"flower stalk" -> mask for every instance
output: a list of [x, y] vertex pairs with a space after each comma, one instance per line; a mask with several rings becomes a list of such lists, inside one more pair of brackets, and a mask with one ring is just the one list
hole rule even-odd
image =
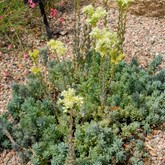
[[75, 131], [73, 130], [74, 124], [73, 115], [73, 111], [71, 108], [69, 111], [70, 118], [69, 121], [70, 128], [69, 135], [69, 151], [68, 156], [66, 161], [66, 165], [76, 165], [75, 155], [74, 142], [74, 136], [73, 132]]
[[66, 165], [76, 165], [75, 155], [74, 144], [74, 129], [73, 131], [74, 126], [74, 122], [73, 118], [74, 118], [73, 110], [79, 109], [83, 104], [83, 98], [79, 96], [76, 96], [75, 91], [73, 88], [69, 88], [66, 92], [65, 90], [61, 93], [61, 97], [62, 95], [63, 99], [58, 98], [60, 99], [57, 102], [57, 104], [63, 104], [63, 112], [65, 113], [69, 113], [69, 128], [70, 126], [69, 131], [70, 129], [69, 134], [69, 147], [68, 156], [66, 160]]

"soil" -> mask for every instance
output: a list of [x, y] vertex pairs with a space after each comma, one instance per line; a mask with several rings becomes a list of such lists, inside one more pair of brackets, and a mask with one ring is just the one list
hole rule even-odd
[[[129, 8], [129, 12], [135, 15], [138, 15], [150, 17], [163, 17], [161, 18], [165, 17], [165, 0], [134, 0], [131, 5], [130, 10]], [[109, 2], [109, 6], [112, 6], [116, 8], [117, 6], [116, 1], [114, 0], [110, 0]]]
[[[149, 63], [156, 55], [160, 54], [163, 56], [164, 60], [160, 68], [165, 68], [165, 0], [136, 0], [131, 7], [128, 14], [127, 21], [127, 27], [126, 31], [125, 38], [124, 50], [127, 56], [125, 60], [130, 61], [134, 57], [136, 57], [142, 67], [146, 67]], [[11, 98], [11, 85], [16, 82], [25, 83], [26, 81], [26, 77], [30, 71], [31, 62], [28, 56], [25, 59], [25, 54], [30, 50], [34, 48], [39, 48], [44, 47], [47, 42], [45, 38], [44, 28], [39, 32], [34, 28], [32, 34], [26, 33], [22, 36], [22, 44], [26, 47], [22, 51], [13, 45], [10, 46], [8, 42], [5, 42], [1, 39], [0, 43], [0, 47], [6, 47], [7, 50], [6, 54], [0, 50], [0, 114], [6, 110], [7, 103]], [[145, 165], [165, 165], [165, 123], [163, 125], [157, 128], [153, 128], [152, 133], [146, 137], [145, 144], [149, 154], [149, 159], [146, 160]], [[64, 10], [61, 16], [66, 19], [60, 26], [62, 33], [59, 34], [58, 39], [62, 41], [67, 44], [68, 48], [68, 52], [67, 57], [71, 57], [72, 55], [73, 35], [72, 31], [74, 24], [74, 19], [73, 12], [68, 9]], [[21, 161], [19, 157], [16, 152], [12, 150], [11, 152], [4, 151], [0, 155], [0, 165], [19, 165]], [[118, 14], [115, 3], [110, 3], [110, 6], [113, 7], [109, 12], [108, 17], [108, 24], [111, 29], [116, 30], [117, 24], [117, 16]], [[52, 26], [52, 30], [55, 23], [54, 19], [50, 19], [50, 23]], [[38, 17], [37, 23], [42, 20]], [[35, 27], [36, 23], [37, 22], [33, 22]], [[41, 23], [40, 26], [44, 26]], [[3, 38], [1, 35], [0, 38]]]
[[164, 17], [165, 15], [165, 0], [137, 0], [135, 1], [134, 1], [131, 7], [131, 13], [144, 16], [157, 17]]

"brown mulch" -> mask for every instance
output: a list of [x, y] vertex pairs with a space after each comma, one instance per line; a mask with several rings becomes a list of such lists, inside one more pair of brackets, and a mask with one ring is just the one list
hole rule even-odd
[[[139, 7], [136, 3], [136, 8], [132, 6], [131, 11], [128, 15], [127, 22], [127, 28], [125, 36], [125, 41], [124, 50], [127, 55], [125, 60], [130, 61], [133, 57], [137, 57], [139, 62], [142, 67], [146, 67], [149, 63], [156, 55], [160, 54], [164, 57], [164, 61], [161, 66], [161, 68], [165, 68], [165, 13], [162, 14], [165, 8], [160, 8], [161, 4], [154, 12], [157, 15], [150, 13], [154, 11], [152, 7], [147, 11], [147, 4], [143, 5], [142, 1], [139, 0]], [[8, 102], [11, 98], [11, 84], [16, 82], [20, 82], [24, 83], [26, 81], [26, 77], [30, 71], [31, 62], [29, 58], [23, 60], [24, 53], [27, 53], [27, 50], [20, 52], [17, 48], [12, 47], [5, 53], [0, 53], [0, 114], [6, 110], [6, 106]], [[145, 145], [147, 149], [150, 156], [151, 162], [147, 160], [146, 164], [151, 165], [165, 165], [165, 129], [164, 125], [159, 128], [154, 129], [152, 133], [146, 137]], [[72, 46], [73, 36], [72, 29], [74, 25], [73, 22], [74, 22], [73, 13], [65, 11], [62, 15], [65, 20], [62, 26], [63, 30], [69, 33], [66, 35], [60, 35], [58, 39], [66, 43], [69, 50], [67, 56], [72, 56]], [[23, 43], [28, 46], [28, 50], [35, 48], [40, 48], [46, 45], [46, 39], [41, 39], [42, 34], [36, 35], [25, 34], [22, 39]], [[20, 160], [16, 153], [12, 150], [13, 151], [9, 152], [4, 151], [0, 156], [0, 164], [5, 165], [19, 165]], [[108, 19], [108, 26], [115, 30], [117, 26], [117, 12], [116, 8], [112, 8], [109, 12]], [[162, 16], [160, 17], [145, 17], [147, 16]], [[51, 24], [54, 25], [54, 20], [51, 20]], [[0, 44], [7, 47], [9, 45]], [[157, 11], [161, 9], [161, 12]], [[155, 3], [157, 2], [153, 0]], [[141, 13], [145, 11], [145, 13]], [[165, 3], [162, 4], [165, 5]]]

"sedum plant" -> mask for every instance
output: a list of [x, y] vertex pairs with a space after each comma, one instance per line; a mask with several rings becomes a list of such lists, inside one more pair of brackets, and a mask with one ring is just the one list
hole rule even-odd
[[79, 96], [76, 96], [75, 94], [75, 90], [73, 88], [69, 88], [67, 91], [63, 91], [61, 94], [61, 97], [62, 95], [63, 99], [58, 98], [57, 104], [62, 104], [65, 106], [63, 107], [64, 113], [68, 112], [70, 116], [69, 122], [70, 126], [70, 130], [69, 143], [69, 150], [68, 155], [66, 160], [66, 164], [70, 164], [75, 165], [76, 163], [75, 153], [74, 144], [74, 134], [73, 127], [75, 127], [73, 119], [75, 117], [74, 113], [75, 114], [74, 110], [77, 109], [83, 105], [83, 98]]
[[[119, 51], [119, 44], [120, 46], [122, 45], [116, 33], [111, 31], [110, 29], [106, 28], [105, 27], [101, 29], [98, 26], [97, 28], [97, 24], [101, 18], [104, 18], [105, 22], [106, 22], [105, 18], [106, 20], [107, 11], [102, 8], [96, 8], [96, 10], [95, 11], [92, 5], [89, 5], [83, 9], [83, 11], [87, 16], [87, 18], [86, 23], [91, 26], [91, 31], [89, 34], [93, 43], [93, 47], [97, 53], [98, 52], [101, 55], [102, 59], [101, 60], [100, 73], [102, 81], [101, 82], [102, 89], [100, 95], [100, 99], [102, 106], [105, 106], [106, 92], [106, 86], [110, 84], [113, 78], [115, 73], [116, 67], [120, 61], [122, 61], [125, 56], [125, 55], [123, 52]], [[105, 73], [105, 62], [108, 60], [110, 64], [109, 64], [112, 69], [109, 77], [109, 82], [106, 78]], [[123, 21], [123, 20], [124, 19], [120, 20]], [[123, 9], [124, 11], [124, 6]]]
[[[34, 50], [29, 53], [35, 66], [33, 67], [42, 68], [38, 71], [32, 69], [26, 84], [14, 84], [12, 87], [13, 92], [11, 100], [8, 105], [8, 113], [3, 115], [0, 119], [0, 131], [1, 147], [8, 147], [11, 140], [16, 144], [14, 149], [21, 155], [24, 164], [29, 160], [35, 165], [76, 165], [98, 165], [116, 165], [125, 164], [129, 165], [140, 164], [144, 164], [144, 158], [147, 156], [145, 152], [144, 138], [146, 134], [150, 132], [152, 127], [165, 122], [165, 84], [165, 70], [158, 69], [163, 59], [161, 56], [157, 56], [149, 65], [149, 67], [145, 69], [139, 66], [138, 61], [134, 58], [130, 64], [122, 60], [125, 55], [118, 50], [118, 38], [116, 33], [110, 31], [106, 28], [102, 30], [97, 27], [92, 27], [90, 35], [93, 46], [88, 52], [85, 57], [79, 64], [79, 68], [75, 66], [74, 62], [69, 59], [63, 58], [68, 49], [65, 46], [62, 42], [55, 40], [50, 40], [47, 44], [47, 48], [40, 50]], [[55, 55], [54, 60], [48, 60], [48, 52], [49, 48]], [[13, 120], [9, 122], [7, 119], [10, 116]], [[44, 70], [39, 62], [43, 62]], [[8, 142], [4, 137], [10, 137]]]
[[[62, 74], [58, 76], [66, 66], [70, 72], [74, 72], [71, 66], [72, 62], [67, 60], [60, 61], [60, 67], [56, 61], [57, 59], [48, 62], [48, 76], [46, 82], [42, 71], [38, 74], [33, 73], [30, 75], [26, 84], [17, 84], [13, 85], [13, 95], [12, 99], [8, 105], [8, 112], [13, 118], [13, 122], [5, 122], [7, 115], [2, 116], [0, 124], [3, 123], [0, 128], [1, 132], [5, 126], [14, 141], [18, 144], [16, 148], [25, 162], [29, 160], [35, 165], [40, 164], [103, 164], [133, 164], [137, 163], [144, 164], [142, 159], [146, 157], [143, 141], [145, 134], [150, 132], [152, 126], [159, 124], [165, 121], [165, 105], [164, 103], [165, 97], [164, 93], [165, 89], [164, 83], [165, 71], [163, 70], [158, 72], [157, 69], [161, 63], [162, 57], [158, 56], [151, 62], [148, 69], [141, 68], [135, 58], [130, 65], [122, 60], [116, 67], [116, 71], [113, 79], [110, 84], [106, 86], [106, 96], [104, 105], [103, 107], [100, 98], [100, 94], [102, 90], [102, 86], [99, 75], [102, 57], [101, 55], [93, 50], [89, 55], [84, 65], [82, 65], [82, 70], [75, 70], [70, 82], [66, 82], [66, 88], [61, 85], [63, 81]], [[105, 61], [105, 79], [109, 81], [109, 75], [112, 69], [109, 62]], [[4, 141], [5, 131], [1, 136], [1, 146], [8, 146], [9, 142]]]
[[97, 7], [95, 10], [94, 7], [91, 5], [89, 5], [83, 8], [83, 14], [84, 12], [87, 16], [86, 22], [87, 24], [92, 26], [95, 27], [100, 19], [106, 16], [107, 14], [106, 10], [105, 10], [101, 7]]
[[[13, 138], [20, 147], [18, 152], [22, 154], [22, 158], [26, 162], [29, 158], [33, 164], [106, 164], [130, 164], [139, 163], [143, 164], [143, 158], [146, 157], [143, 141], [145, 134], [150, 132], [152, 126], [159, 124], [165, 121], [165, 106], [164, 101], [165, 97], [164, 93], [165, 89], [164, 84], [165, 71], [156, 72], [159, 65], [161, 57], [157, 56], [149, 66], [150, 69], [144, 69], [140, 67], [135, 59], [129, 64], [123, 61], [118, 64], [114, 77], [111, 83], [106, 89], [107, 96], [104, 107], [101, 106], [100, 95], [102, 88], [100, 83], [99, 71], [102, 57], [97, 53], [92, 52], [90, 57], [84, 67], [84, 70], [80, 73], [76, 73], [72, 83], [72, 87], [65, 89], [58, 88], [58, 84], [51, 78], [56, 77], [56, 73], [61, 67], [55, 64], [48, 67], [49, 76], [47, 82], [43, 83], [38, 75], [32, 74], [26, 84], [17, 84], [13, 85], [13, 97], [8, 106], [9, 113], [13, 118], [13, 123], [7, 123], [7, 128]], [[106, 76], [110, 71], [109, 62], [106, 66], [107, 71]], [[68, 61], [61, 61], [61, 66], [64, 66], [63, 63], [68, 63]], [[63, 77], [59, 77], [58, 82], [63, 81]], [[1, 138], [3, 143], [4, 133]], [[3, 124], [5, 120], [5, 116], [3, 116]], [[77, 77], [78, 74], [81, 74], [81, 77]]]
[[126, 29], [126, 22], [128, 10], [131, 4], [134, 0], [116, 0], [116, 1], [118, 5], [118, 12], [119, 10], [118, 19], [118, 31], [117, 29], [118, 37], [118, 41], [119, 39], [118, 46], [118, 52], [123, 53], [123, 46], [125, 38], [124, 36]]

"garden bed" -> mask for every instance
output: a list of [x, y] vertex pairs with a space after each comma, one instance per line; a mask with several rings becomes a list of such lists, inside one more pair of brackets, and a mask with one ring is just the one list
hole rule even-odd
[[[165, 43], [165, 22], [164, 18], [152, 17], [153, 18], [142, 16], [137, 16], [130, 14], [128, 16], [125, 45], [124, 46], [124, 50], [127, 55], [125, 60], [129, 62], [133, 57], [137, 57], [138, 60], [141, 66], [145, 68], [154, 57], [159, 54], [165, 56], [165, 49], [164, 51]], [[10, 99], [11, 94], [11, 90], [10, 85], [14, 82], [25, 82], [26, 80], [25, 76], [29, 73], [29, 69], [32, 64], [29, 58], [22, 60], [25, 52], [20, 52], [19, 55], [15, 52], [19, 52], [19, 50], [12, 48], [7, 53], [3, 53], [0, 55], [1, 61], [1, 92], [0, 90], [1, 105], [0, 109], [2, 113], [6, 108], [7, 104]], [[164, 134], [164, 130], [162, 129], [158, 131], [153, 130], [152, 134], [146, 138], [146, 146], [150, 153], [153, 165], [158, 164], [163, 165], [165, 162], [163, 156], [165, 152], [163, 145], [165, 141]], [[69, 49], [67, 57], [72, 57], [72, 47], [73, 39], [72, 26], [68, 27], [68, 24], [71, 25], [73, 24], [73, 13], [68, 13], [67, 11], [62, 14], [65, 19], [63, 29], [69, 33], [66, 35], [60, 35], [59, 40], [64, 41], [67, 45]], [[38, 47], [43, 47], [47, 41], [43, 40], [42, 42], [38, 36], [34, 36], [29, 35], [22, 38], [25, 38], [24, 42], [28, 41], [28, 45], [31, 45], [33, 48]], [[108, 25], [114, 29], [116, 28], [117, 24], [117, 9], [112, 9], [109, 14], [108, 21]], [[4, 158], [7, 156], [4, 152], [1, 156], [2, 161], [1, 164], [7, 164]], [[160, 68], [165, 68], [165, 63], [163, 62]], [[15, 165], [12, 158], [9, 164]], [[147, 159], [145, 163], [151, 164]], [[15, 156], [12, 151], [10, 154]], [[53, 24], [53, 21], [49, 24]], [[18, 164], [18, 162], [15, 163]]]

